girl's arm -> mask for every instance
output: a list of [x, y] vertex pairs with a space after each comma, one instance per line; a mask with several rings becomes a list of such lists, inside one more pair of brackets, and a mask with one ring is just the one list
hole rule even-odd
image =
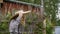
[[28, 10], [30, 11], [22, 12], [25, 14], [26, 13], [30, 13], [32, 11]]

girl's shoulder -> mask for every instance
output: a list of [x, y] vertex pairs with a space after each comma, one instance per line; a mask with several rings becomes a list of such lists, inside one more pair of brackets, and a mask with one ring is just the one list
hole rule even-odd
[[13, 19], [9, 22], [14, 22], [16, 20]]

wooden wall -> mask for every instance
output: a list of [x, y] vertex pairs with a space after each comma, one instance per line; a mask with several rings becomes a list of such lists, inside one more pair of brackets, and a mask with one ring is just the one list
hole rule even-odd
[[13, 10], [18, 10], [23, 9], [24, 11], [31, 10], [34, 12], [39, 12], [41, 10], [39, 8], [32, 6], [30, 6], [22, 4], [12, 3], [8, 2], [4, 2], [3, 5], [2, 9], [2, 13], [5, 14], [9, 11], [12, 13]]

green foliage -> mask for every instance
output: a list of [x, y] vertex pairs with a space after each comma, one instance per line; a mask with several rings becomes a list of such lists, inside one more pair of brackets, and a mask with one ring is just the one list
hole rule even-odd
[[50, 19], [46, 19], [46, 31], [47, 33], [45, 34], [52, 34], [54, 29], [53, 28], [53, 24], [52, 24]]
[[[34, 33], [38, 34], [42, 34], [42, 24], [38, 19], [38, 17], [36, 13], [32, 12], [32, 13], [26, 15], [26, 22], [28, 25], [32, 25], [30, 24], [35, 23], [35, 28], [33, 30]], [[35, 22], [34, 23], [34, 21], [35, 21]]]
[[38, 17], [35, 13], [32, 12], [32, 13], [26, 15], [26, 21], [29, 25], [30, 24], [34, 21], [37, 21]]
[[60, 26], [60, 18], [58, 21], [57, 19], [56, 26]]
[[[44, 7], [45, 7], [45, 12], [47, 17], [47, 16], [49, 19], [47, 20], [47, 23], [46, 23], [47, 25], [46, 25], [46, 32], [47, 32], [47, 34], [54, 34], [52, 33], [53, 32], [53, 26], [55, 26], [56, 25], [56, 12], [57, 12], [56, 10], [57, 10], [57, 3], [58, 3], [58, 0], [44, 0]], [[52, 25], [54, 25], [52, 26]]]
[[[0, 32], [1, 34], [7, 33], [5, 34], [10, 33], [8, 31], [9, 27], [8, 29], [9, 25], [9, 20], [11, 16], [11, 13], [10, 15], [9, 11], [7, 15], [2, 18], [5, 18], [1, 21], [0, 26], [0, 31], [3, 31], [1, 32]], [[6, 32], [6, 31], [7, 31], [8, 32]], [[4, 32], [4, 31], [5, 31], [5, 32]], [[3, 32], [3, 33], [2, 33], [2, 32]]]
[[43, 24], [40, 22], [36, 24], [36, 27], [34, 31], [36, 34], [44, 34], [42, 33], [43, 27], [42, 29]]

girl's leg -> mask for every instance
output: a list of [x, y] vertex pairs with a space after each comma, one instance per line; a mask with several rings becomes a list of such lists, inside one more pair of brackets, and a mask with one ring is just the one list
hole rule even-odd
[[9, 29], [10, 34], [14, 34], [14, 29], [15, 28], [11, 27]]
[[20, 33], [18, 31], [18, 26], [16, 26], [15, 29], [15, 34], [16, 34]]
[[16, 31], [14, 34], [18, 34]]

